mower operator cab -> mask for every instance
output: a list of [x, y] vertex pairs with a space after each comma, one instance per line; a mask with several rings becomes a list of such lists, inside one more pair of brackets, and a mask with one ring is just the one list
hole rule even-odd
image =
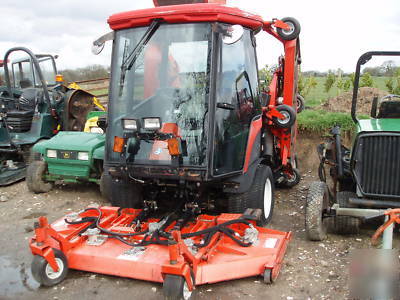
[[[258, 166], [267, 157], [281, 166], [283, 156], [287, 167], [291, 161], [290, 147], [292, 143], [290, 127], [285, 130], [287, 144], [278, 146], [279, 139], [269, 134], [271, 147], [263, 158], [261, 151], [263, 124], [273, 126], [272, 119], [264, 116], [259, 89], [255, 36], [263, 28], [286, 45], [291, 44], [293, 64], [297, 64], [299, 53], [297, 37], [300, 29], [296, 20], [291, 23], [297, 34], [286, 41], [276, 31], [274, 23], [263, 21], [260, 17], [218, 4], [189, 4], [162, 7], [118, 14], [110, 17], [108, 21], [114, 31], [94, 42], [94, 50], [102, 49], [105, 40], [112, 39], [113, 43], [108, 120], [104, 169], [109, 185], [111, 202], [117, 206], [138, 206], [158, 200], [161, 194], [166, 198], [179, 198], [199, 202], [210, 196], [212, 191], [226, 192], [228, 188], [234, 193], [242, 193], [250, 189], [257, 169], [262, 169], [263, 177], [268, 176], [270, 191], [274, 181], [270, 167], [266, 165]], [[295, 113], [293, 109], [294, 78], [297, 67], [288, 66], [286, 70], [280, 69], [280, 84], [274, 92], [276, 96], [282, 96], [283, 85], [288, 90], [284, 107], [291, 112], [290, 126], [294, 123]], [[293, 81], [283, 82], [283, 72], [290, 73]], [[239, 202], [238, 212], [243, 212], [243, 201]], [[276, 103], [275, 98], [270, 102], [271, 110]], [[283, 113], [276, 112], [279, 119], [284, 119]], [[239, 181], [248, 181], [244, 185]], [[281, 149], [272, 150], [274, 146]]]

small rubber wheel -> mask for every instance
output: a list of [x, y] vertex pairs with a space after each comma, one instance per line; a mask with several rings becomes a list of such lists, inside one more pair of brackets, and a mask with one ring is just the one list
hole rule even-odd
[[268, 284], [272, 284], [274, 281], [272, 275], [272, 269], [265, 269], [263, 276], [264, 283]]
[[276, 118], [278, 117], [273, 117], [273, 121], [276, 126], [280, 128], [289, 128], [295, 123], [296, 117], [296, 113], [293, 108], [287, 105], [283, 104], [276, 107], [276, 108], [284, 117], [284, 119]]
[[294, 168], [293, 170], [292, 168], [293, 173], [291, 176], [287, 176], [287, 177], [280, 185], [287, 188], [291, 188], [295, 186], [299, 183], [301, 179], [301, 175], [299, 171], [299, 170]]
[[166, 275], [163, 284], [163, 291], [164, 297], [165, 299], [174, 300], [182, 299], [186, 300], [191, 298], [192, 294], [192, 291], [190, 291], [186, 281], [183, 276], [173, 275]]
[[305, 215], [305, 224], [306, 234], [309, 240], [316, 241], [320, 241], [324, 240], [327, 236], [327, 227], [326, 220], [323, 219], [323, 210], [329, 207], [329, 194], [327, 186], [324, 182], [317, 181], [310, 184], [309, 190], [306, 198]]
[[27, 186], [29, 191], [36, 193], [46, 193], [50, 191], [53, 187], [53, 182], [50, 182], [43, 179], [44, 175], [48, 173], [47, 167], [47, 163], [44, 161], [34, 161], [28, 166], [27, 171], [26, 180]]
[[[361, 221], [359, 218], [348, 216], [336, 216], [334, 219], [334, 232], [338, 234], [345, 235], [358, 234], [359, 232]], [[341, 208], [345, 208], [356, 207], [348, 202], [351, 197], [357, 198], [356, 193], [345, 191], [337, 193], [337, 202]]]
[[34, 279], [44, 286], [53, 286], [59, 283], [64, 280], [67, 275], [68, 271], [68, 264], [67, 260], [65, 256], [61, 251], [57, 249], [53, 249], [55, 255], [55, 259], [59, 269], [56, 273], [46, 260], [42, 256], [36, 255], [34, 257], [31, 265], [31, 269]]
[[276, 28], [278, 35], [284, 40], [291, 40], [295, 39], [299, 36], [301, 29], [300, 23], [294, 18], [290, 17], [285, 17], [287, 18], [282, 18], [281, 21], [282, 21], [288, 25], [289, 25], [290, 29], [286, 30], [281, 28]]
[[300, 113], [304, 110], [305, 106], [305, 101], [303, 97], [299, 94], [297, 94], [296, 99], [297, 109], [297, 113]]

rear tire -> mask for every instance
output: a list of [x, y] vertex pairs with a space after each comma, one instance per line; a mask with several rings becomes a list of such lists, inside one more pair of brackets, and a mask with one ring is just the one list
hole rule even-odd
[[53, 182], [50, 182], [43, 179], [44, 176], [47, 172], [47, 163], [44, 161], [34, 161], [27, 167], [26, 180], [28, 190], [34, 193], [45, 193], [50, 191], [53, 187]]
[[136, 183], [130, 181], [128, 182], [122, 179], [111, 179], [109, 183], [109, 190], [108, 195], [110, 203], [114, 206], [124, 208], [141, 208], [143, 204], [143, 196], [142, 187]]
[[248, 208], [257, 208], [262, 210], [261, 218], [257, 223], [258, 226], [264, 226], [269, 223], [273, 215], [274, 203], [274, 180], [272, 172], [269, 166], [258, 164], [256, 172], [252, 184], [248, 191], [238, 194], [232, 194], [229, 196], [228, 209], [230, 213], [243, 213]]
[[[348, 216], [336, 216], [334, 219], [334, 229], [335, 233], [343, 235], [358, 234], [361, 222], [359, 218]], [[337, 192], [337, 202], [340, 208], [349, 208], [355, 206], [349, 204], [349, 198], [356, 197], [356, 193], [350, 192], [345, 191], [343, 192]]]
[[324, 182], [317, 181], [319, 182], [311, 182], [308, 193], [306, 198], [305, 217], [305, 224], [306, 234], [309, 240], [316, 241], [320, 241], [324, 240], [327, 236], [327, 227], [326, 220], [322, 219], [324, 209], [328, 208], [329, 204], [329, 194], [327, 186]]

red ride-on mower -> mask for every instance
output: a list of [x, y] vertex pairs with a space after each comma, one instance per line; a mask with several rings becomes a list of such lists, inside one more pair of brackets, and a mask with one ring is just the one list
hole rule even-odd
[[[295, 151], [298, 65], [300, 61], [299, 34], [301, 25], [293, 18], [265, 20], [258, 16], [220, 4], [198, 3], [164, 6], [112, 15], [108, 21], [113, 31], [94, 42], [94, 51], [100, 53], [106, 40], [113, 40], [113, 48], [104, 163], [104, 189], [114, 207], [91, 208], [71, 219], [61, 220], [49, 226], [44, 218], [38, 224], [35, 237], [31, 242], [31, 250], [36, 256], [34, 262], [35, 277], [44, 284], [55, 284], [62, 280], [64, 267], [102, 273], [161, 282], [168, 297], [186, 297], [184, 291], [191, 292], [195, 285], [263, 274], [266, 281], [272, 281], [277, 276], [290, 234], [262, 228], [271, 220], [274, 204], [274, 183], [290, 187], [298, 183], [300, 177], [296, 168]], [[259, 89], [255, 35], [261, 31], [267, 32], [283, 44], [284, 51], [267, 92], [261, 93]], [[230, 214], [214, 215], [222, 211]], [[166, 2], [156, 1], [157, 6]], [[172, 0], [168, 4], [177, 4]]]

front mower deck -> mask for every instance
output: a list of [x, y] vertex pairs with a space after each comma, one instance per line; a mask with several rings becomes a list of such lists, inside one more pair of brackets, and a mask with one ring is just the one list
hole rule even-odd
[[[59, 267], [56, 262], [53, 249], [58, 249], [64, 254], [69, 268], [79, 270], [157, 282], [165, 282], [169, 275], [177, 275], [184, 279], [191, 291], [195, 285], [218, 282], [252, 276], [263, 275], [266, 282], [272, 282], [278, 275], [291, 233], [274, 230], [255, 226], [255, 221], [249, 215], [231, 214], [223, 214], [215, 216], [201, 214], [191, 220], [184, 213], [179, 216], [157, 219], [144, 217], [144, 211], [139, 209], [120, 209], [116, 207], [91, 207], [78, 214], [67, 216], [49, 225], [45, 217], [41, 217], [35, 229], [35, 235], [30, 242], [31, 251], [35, 255], [42, 256], [53, 269], [58, 271]], [[53, 285], [46, 282], [41, 284]]]

